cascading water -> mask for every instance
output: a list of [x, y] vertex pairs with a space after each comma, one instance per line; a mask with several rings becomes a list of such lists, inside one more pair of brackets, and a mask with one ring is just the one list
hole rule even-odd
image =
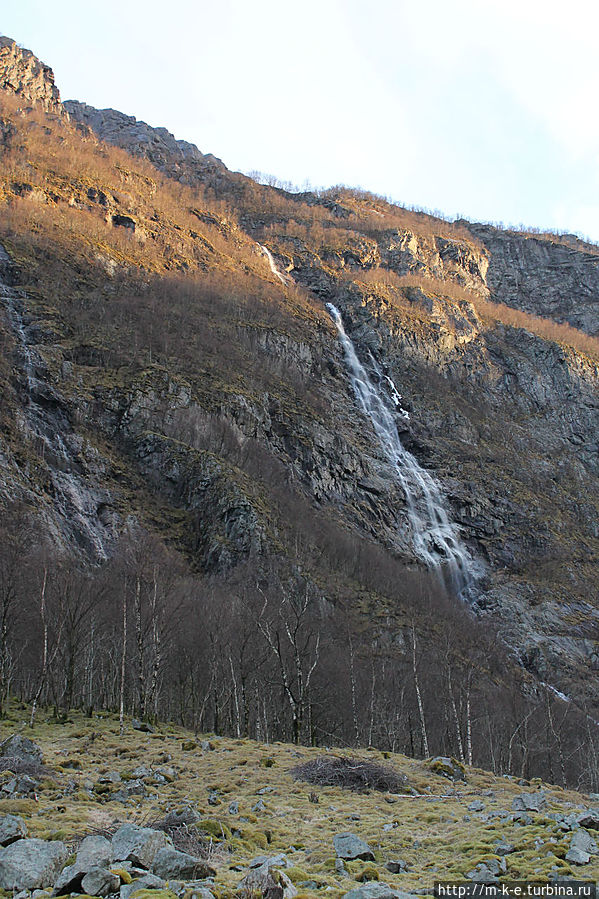
[[259, 247], [264, 254], [267, 258], [272, 273], [286, 286], [292, 279], [288, 276], [281, 273], [277, 267], [271, 252], [263, 245], [258, 244]]
[[[449, 580], [449, 586], [459, 594], [467, 587], [473, 576], [473, 563], [460, 539], [457, 527], [448, 517], [440, 488], [435, 480], [402, 445], [392, 412], [379, 394], [358, 357], [351, 341], [345, 331], [340, 311], [332, 304], [327, 302], [327, 308], [336, 327], [342, 344], [353, 390], [361, 410], [370, 418], [382, 449], [395, 471], [406, 498], [408, 519], [415, 553], [429, 568], [437, 571], [442, 578], [446, 573]], [[388, 378], [393, 402], [405, 418], [408, 414], [401, 406], [401, 398], [393, 383]]]

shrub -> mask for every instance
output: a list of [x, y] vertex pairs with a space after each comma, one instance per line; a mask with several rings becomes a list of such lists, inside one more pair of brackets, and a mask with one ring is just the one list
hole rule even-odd
[[321, 756], [311, 761], [307, 762], [292, 769], [294, 779], [314, 784], [340, 787], [356, 791], [376, 790], [386, 792], [396, 792], [405, 788], [407, 778], [389, 766], [361, 760], [357, 758], [333, 756]]

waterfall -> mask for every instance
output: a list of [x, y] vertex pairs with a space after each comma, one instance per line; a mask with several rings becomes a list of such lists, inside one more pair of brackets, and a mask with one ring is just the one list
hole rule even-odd
[[[459, 595], [472, 579], [473, 563], [460, 539], [457, 526], [449, 519], [440, 487], [436, 481], [402, 445], [393, 414], [373, 383], [357, 356], [354, 346], [345, 331], [340, 311], [332, 304], [327, 302], [327, 308], [336, 327], [344, 352], [352, 387], [360, 408], [370, 419], [382, 449], [393, 468], [406, 498], [408, 520], [415, 554], [429, 568], [438, 572], [441, 578], [448, 576], [449, 584]], [[406, 418], [408, 414], [401, 406], [401, 397], [391, 379], [387, 379], [392, 401], [401, 415]]]
[[263, 245], [257, 244], [266, 257], [269, 263], [271, 271], [285, 286], [292, 280], [289, 276], [285, 275], [279, 271], [277, 267], [271, 252]]

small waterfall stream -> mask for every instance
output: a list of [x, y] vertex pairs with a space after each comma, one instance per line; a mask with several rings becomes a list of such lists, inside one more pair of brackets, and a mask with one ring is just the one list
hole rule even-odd
[[259, 247], [268, 260], [271, 271], [284, 285], [288, 285], [293, 280], [287, 275], [281, 273], [277, 267], [272, 254], [266, 246], [258, 244]]
[[[441, 489], [436, 481], [402, 445], [393, 414], [378, 391], [358, 358], [353, 344], [345, 331], [340, 311], [332, 304], [327, 302], [327, 308], [336, 327], [344, 352], [352, 387], [360, 408], [370, 418], [382, 449], [395, 472], [406, 498], [408, 519], [415, 554], [430, 569], [435, 570], [449, 581], [448, 585], [459, 594], [468, 586], [473, 576], [473, 563], [461, 541], [457, 526], [449, 519]], [[401, 397], [392, 381], [388, 379], [396, 414], [408, 417], [408, 413], [401, 407]]]

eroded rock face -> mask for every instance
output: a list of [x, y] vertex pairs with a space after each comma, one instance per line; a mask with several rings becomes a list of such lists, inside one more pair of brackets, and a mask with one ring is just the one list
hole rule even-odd
[[54, 75], [52, 69], [40, 61], [31, 51], [22, 48], [13, 40], [4, 36], [0, 36], [0, 89], [9, 91], [28, 103], [40, 103], [47, 111], [56, 112], [61, 112], [61, 108], [59, 91], [54, 82]]
[[201, 153], [197, 146], [184, 140], [178, 140], [164, 127], [153, 127], [144, 122], [113, 109], [97, 109], [87, 104], [74, 100], [66, 100], [63, 105], [73, 119], [86, 125], [103, 141], [118, 146], [135, 155], [145, 157], [158, 168], [172, 175], [187, 174], [190, 178], [195, 174], [198, 178], [208, 173], [215, 175], [227, 173], [226, 166], [213, 155]]
[[487, 225], [469, 224], [468, 229], [485, 244], [489, 260], [486, 281], [492, 299], [537, 315], [568, 323], [592, 335], [599, 334], [599, 248], [572, 236], [560, 239], [503, 231]]

